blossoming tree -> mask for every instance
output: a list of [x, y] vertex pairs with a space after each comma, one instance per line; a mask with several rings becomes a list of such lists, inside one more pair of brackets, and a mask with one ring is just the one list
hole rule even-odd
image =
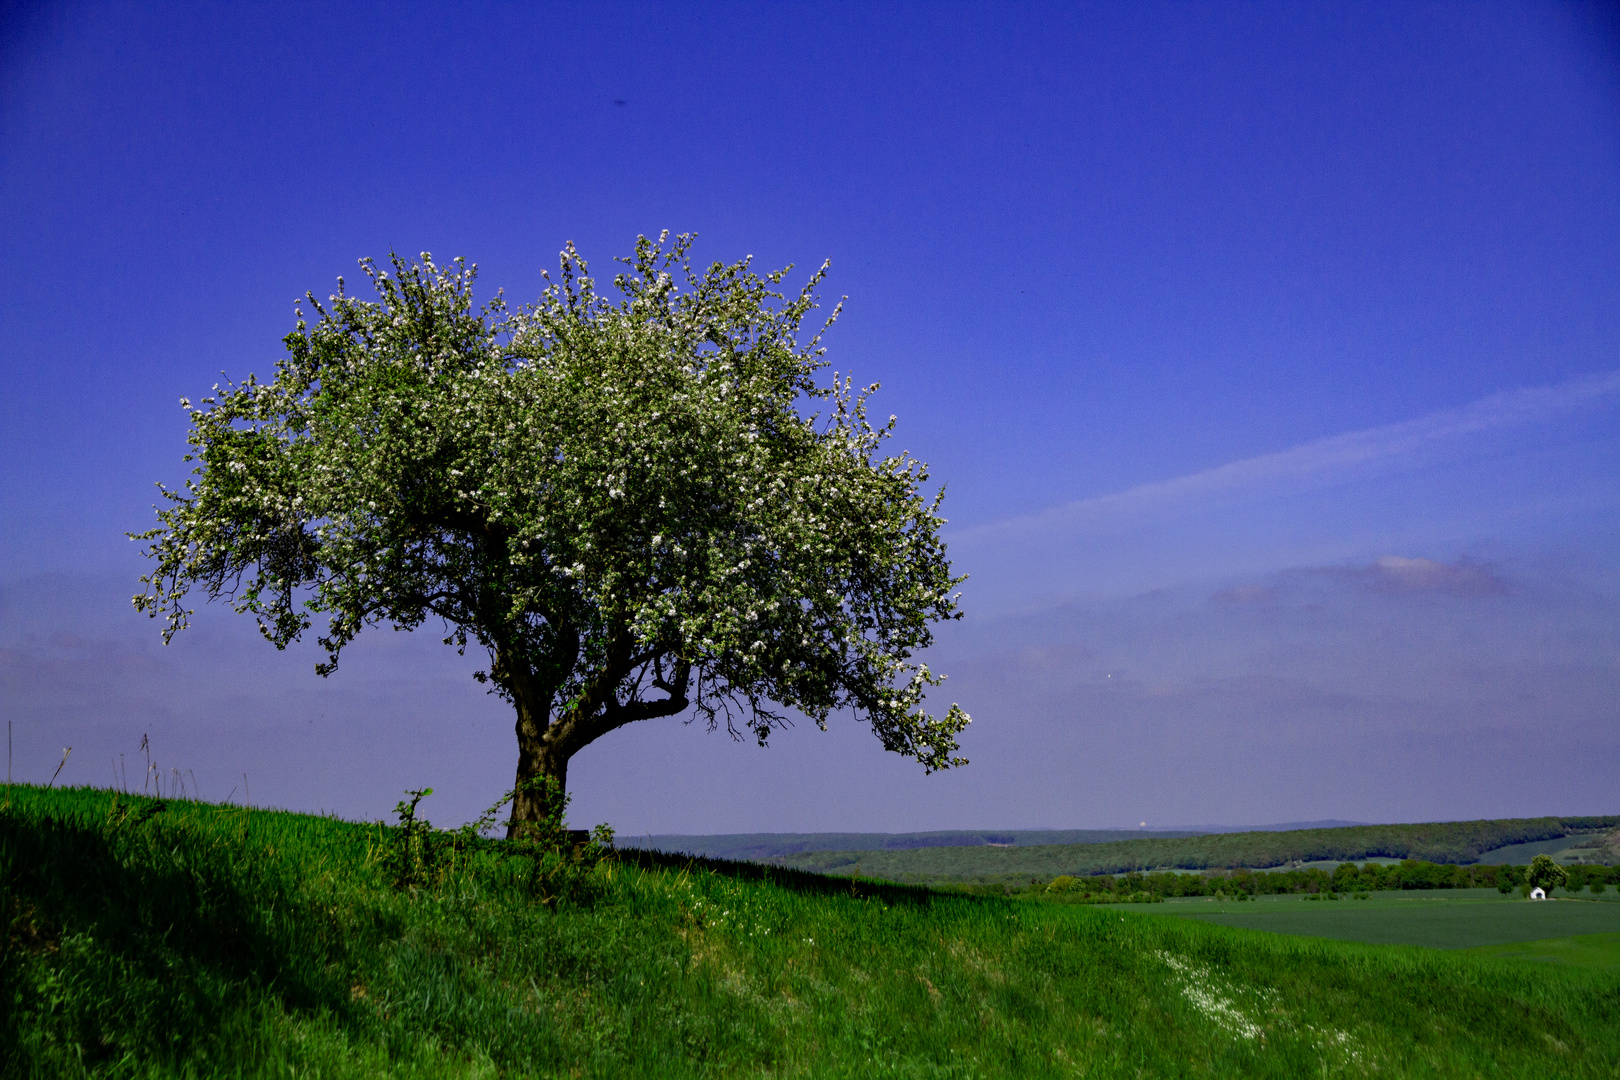
[[515, 707], [520, 795], [513, 803], [511, 830], [544, 815], [541, 777], [560, 793], [572, 755], [624, 724], [687, 712], [762, 743], [794, 710], [822, 726], [839, 709], [862, 716], [886, 749], [916, 758], [928, 771], [964, 764], [956, 738], [970, 719], [956, 704], [936, 718], [923, 699], [942, 680], [913, 657], [932, 641], [932, 623], [961, 616], [937, 515], [942, 492], [925, 498], [926, 466], [905, 454], [882, 455], [895, 420], [875, 428], [849, 378], [822, 385], [820, 334], [800, 340], [825, 264], [794, 299], [778, 291], [787, 270], [758, 277], [746, 261], [694, 271], [689, 236], [638, 241], [609, 298], [570, 244], [562, 254], [560, 276], [530, 308], [472, 301], [475, 267], [392, 260], [393, 273], [362, 262], [379, 299], [365, 302], [340, 289], [324, 305], [309, 295], [272, 380], [229, 383], [189, 409], [192, 474], [181, 491], [164, 488], [158, 527], [138, 535], [156, 564], [135, 607], [165, 621], [165, 642], [188, 623], [191, 588], [255, 616], [265, 637], [282, 649], [321, 619], [322, 676], [335, 670], [341, 650], [367, 624], [413, 629], [436, 619], [451, 645], [485, 649], [489, 664], [475, 675]]
[[1567, 871], [1553, 860], [1551, 856], [1544, 854], [1536, 854], [1527, 869], [1526, 881], [1533, 888], [1542, 888], [1545, 893], [1550, 893], [1554, 888], [1567, 885], [1568, 879]]

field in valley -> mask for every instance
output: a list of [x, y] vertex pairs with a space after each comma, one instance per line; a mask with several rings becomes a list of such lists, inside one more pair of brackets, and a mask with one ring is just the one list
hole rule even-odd
[[1612, 891], [1601, 898], [1559, 898], [1538, 902], [1501, 894], [1493, 889], [1460, 889], [1456, 890], [1371, 893], [1366, 899], [1309, 899], [1299, 896], [1263, 896], [1248, 902], [1236, 903], [1197, 899], [1173, 899], [1151, 907], [1155, 914], [1173, 914], [1215, 924], [1278, 933], [1378, 944], [1414, 945], [1445, 949], [1500, 946], [1583, 935], [1620, 934], [1620, 899]]
[[1482, 957], [1538, 964], [1566, 965], [1614, 970], [1620, 970], [1620, 933], [1606, 933], [1553, 938], [1476, 947], [1468, 950], [1469, 954]]

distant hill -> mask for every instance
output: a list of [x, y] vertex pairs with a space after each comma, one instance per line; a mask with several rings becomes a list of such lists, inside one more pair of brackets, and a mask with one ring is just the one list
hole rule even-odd
[[938, 848], [1092, 844], [1129, 839], [1186, 837], [1199, 834], [1196, 830], [962, 830], [908, 833], [769, 833], [702, 835], [660, 834], [618, 837], [617, 845], [721, 859], [767, 861], [804, 853], [886, 851]]
[[[1066, 874], [1080, 875], [1158, 869], [1198, 870], [1221, 867], [1270, 868], [1296, 862], [1359, 861], [1374, 857], [1419, 859], [1440, 863], [1471, 864], [1495, 850], [1620, 826], [1620, 815], [1603, 817], [1558, 817], [1249, 831], [1233, 833], [1152, 832], [1124, 830], [967, 832], [895, 834], [758, 834], [738, 836], [622, 838], [621, 845], [653, 847], [664, 851], [765, 862], [823, 873], [860, 875], [904, 882], [952, 882], [1011, 883]], [[854, 839], [862, 846], [829, 847], [839, 838]]]
[[811, 852], [891, 851], [941, 847], [1017, 846], [1090, 844], [1148, 838], [1178, 838], [1221, 833], [1290, 831], [1352, 827], [1367, 823], [1334, 820], [1255, 826], [1183, 826], [1161, 829], [1025, 830], [966, 830], [899, 833], [826, 832], [822, 833], [658, 834], [619, 837], [618, 846], [736, 860], [769, 860]]
[[1203, 825], [1178, 826], [1174, 831], [1181, 833], [1198, 835], [1220, 833], [1296, 831], [1300, 830], [1342, 828], [1368, 825], [1373, 823], [1336, 819], [1293, 822], [1265, 825], [1247, 825], [1239, 826]]

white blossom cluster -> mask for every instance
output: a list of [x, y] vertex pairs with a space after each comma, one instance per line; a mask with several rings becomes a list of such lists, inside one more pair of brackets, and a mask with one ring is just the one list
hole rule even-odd
[[527, 723], [540, 766], [555, 773], [581, 745], [628, 721], [694, 709], [710, 723], [765, 739], [791, 708], [823, 725], [834, 710], [855, 709], [886, 746], [936, 770], [958, 764], [956, 737], [970, 719], [954, 704], [942, 719], [926, 712], [923, 695], [942, 680], [911, 658], [932, 641], [931, 622], [959, 616], [958, 595], [940, 535], [939, 494], [925, 499], [926, 467], [905, 454], [881, 454], [895, 419], [875, 428], [848, 377], [822, 386], [820, 335], [798, 340], [826, 266], [791, 300], [778, 290], [787, 270], [758, 277], [745, 261], [693, 270], [688, 237], [641, 240], [606, 298], [570, 244], [557, 279], [533, 306], [510, 310], [501, 297], [474, 308], [475, 267], [392, 260], [392, 273], [362, 262], [379, 299], [365, 302], [340, 289], [324, 304], [309, 295], [272, 380], [228, 384], [190, 410], [193, 477], [159, 511], [159, 527], [141, 535], [157, 564], [135, 606], [167, 619], [166, 638], [185, 626], [192, 586], [256, 616], [266, 637], [282, 648], [323, 617], [324, 674], [364, 625], [414, 628], [436, 616], [459, 649], [474, 641], [492, 657], [485, 678], [518, 708], [520, 748]]
[[1359, 1043], [1349, 1033], [1339, 1029], [1297, 1022], [1283, 1006], [1280, 994], [1274, 989], [1241, 986], [1189, 958], [1160, 950], [1158, 956], [1172, 971], [1182, 996], [1202, 1015], [1235, 1038], [1264, 1042], [1270, 1037], [1300, 1033], [1324, 1057], [1323, 1072], [1327, 1071], [1328, 1063], [1364, 1072], [1370, 1063], [1364, 1062]]

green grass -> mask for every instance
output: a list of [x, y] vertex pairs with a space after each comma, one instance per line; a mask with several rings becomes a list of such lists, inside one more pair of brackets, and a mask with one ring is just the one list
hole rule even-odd
[[1578, 966], [1614, 970], [1620, 970], [1620, 931], [1512, 943], [1479, 946], [1467, 951], [1472, 955], [1506, 960]]
[[1576, 935], [1620, 932], [1620, 903], [1569, 899], [1534, 902], [1484, 889], [1373, 894], [1367, 899], [1309, 900], [1296, 896], [1263, 897], [1247, 903], [1221, 903], [1205, 900], [1171, 900], [1154, 908], [1155, 913], [1176, 914], [1210, 923], [1278, 933], [1378, 944], [1398, 944], [1450, 949], [1500, 945]]
[[148, 820], [115, 817], [109, 792], [18, 789], [0, 819], [0, 906], [10, 921], [0, 972], [0, 1076], [463, 1077], [982, 1077], [1612, 1076], [1620, 1065], [1620, 974], [1602, 968], [1520, 963], [1455, 953], [1282, 936], [1102, 907], [964, 896], [738, 864], [689, 863], [636, 853], [597, 868], [578, 900], [539, 905], [504, 875], [490, 849], [462, 863], [435, 889], [395, 891], [374, 858], [382, 830], [334, 820], [177, 802]]

